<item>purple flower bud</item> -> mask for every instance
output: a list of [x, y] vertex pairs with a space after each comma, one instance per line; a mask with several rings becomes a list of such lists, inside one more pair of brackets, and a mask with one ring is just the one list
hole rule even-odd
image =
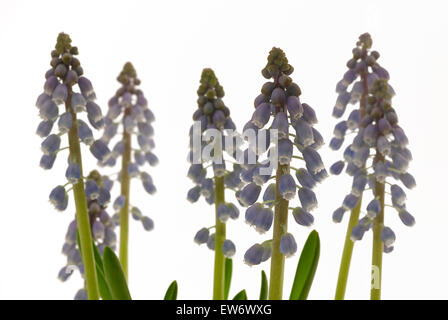
[[243, 205], [247, 207], [255, 203], [257, 200], [261, 191], [261, 187], [259, 186], [254, 183], [250, 183], [243, 188], [240, 194], [240, 200]]
[[283, 112], [278, 112], [275, 117], [272, 124], [271, 129], [275, 129], [278, 130], [278, 139], [288, 139], [289, 137], [289, 126], [288, 119], [285, 113]]
[[120, 196], [116, 198], [113, 204], [113, 208], [115, 211], [119, 211], [120, 210], [124, 207], [126, 199], [127, 198], [123, 195], [120, 195]]
[[67, 99], [68, 95], [68, 90], [65, 84], [59, 84], [55, 89], [52, 94], [52, 99], [57, 105], [65, 103]]
[[215, 243], [216, 245], [215, 237], [216, 239], [215, 233], [214, 233], [210, 235], [207, 241], [207, 246], [210, 250], [214, 250], [215, 248]]
[[283, 235], [282, 236], [280, 242], [279, 250], [284, 256], [289, 257], [293, 255], [297, 252], [297, 245], [293, 235], [291, 233], [287, 233]]
[[217, 215], [218, 219], [222, 222], [226, 222], [230, 217], [231, 215], [231, 211], [230, 207], [226, 204], [224, 203], [220, 203], [217, 209]]
[[333, 133], [336, 138], [343, 139], [346, 133], [348, 127], [346, 121], [342, 121], [337, 124], [336, 125], [334, 129]]
[[402, 221], [404, 225], [409, 226], [413, 226], [415, 223], [415, 218], [406, 210], [404, 209], [399, 212], [399, 217], [401, 221]]
[[263, 202], [272, 202], [267, 204], [270, 206], [272, 206], [274, 201], [275, 201], [276, 191], [276, 184], [274, 183], [272, 183], [268, 185], [268, 186], [265, 190], [264, 194], [263, 195]]
[[405, 174], [401, 174], [400, 177], [401, 182], [409, 189], [413, 189], [416, 185], [416, 182], [414, 178], [411, 174], [407, 173], [403, 173]]
[[261, 234], [265, 233], [266, 232], [271, 228], [273, 220], [273, 211], [268, 208], [264, 208], [260, 210], [260, 211], [257, 215], [254, 222], [254, 226], [257, 232]]
[[44, 154], [41, 158], [40, 163], [40, 167], [41, 167], [46, 170], [47, 170], [51, 169], [54, 163], [56, 158], [56, 154], [48, 154], [50, 155]]
[[369, 124], [365, 129], [364, 131], [363, 140], [367, 145], [371, 147], [376, 145], [377, 130], [376, 125], [372, 124]]
[[305, 188], [301, 188], [298, 192], [299, 199], [301, 203], [304, 210], [308, 212], [309, 212], [317, 208], [318, 203], [316, 197], [314, 193], [311, 189]]
[[99, 196], [99, 188], [96, 182], [92, 180], [87, 180], [85, 184], [85, 193], [87, 198], [91, 200], [94, 200], [98, 198]]
[[306, 166], [309, 172], [316, 174], [325, 169], [323, 163], [319, 154], [313, 149], [309, 147], [306, 147], [302, 152], [305, 162], [306, 162]]
[[201, 228], [196, 234], [194, 238], [194, 242], [195, 242], [200, 245], [201, 244], [207, 243], [207, 242], [209, 238], [209, 229], [205, 228]]
[[292, 212], [294, 218], [296, 222], [300, 225], [308, 227], [312, 225], [314, 222], [314, 217], [309, 213], [300, 207], [296, 207]]
[[78, 85], [84, 97], [88, 100], [94, 100], [96, 97], [95, 93], [93, 89], [92, 82], [91, 84], [90, 80], [85, 77], [80, 77], [78, 80]]
[[73, 111], [77, 113], [82, 112], [86, 110], [86, 103], [87, 103], [83, 95], [79, 93], [73, 93], [71, 99], [71, 104]]
[[282, 165], [286, 165], [290, 163], [292, 158], [293, 150], [293, 146], [292, 142], [288, 139], [281, 139], [283, 140], [279, 140], [277, 149], [278, 151], [278, 162]]
[[92, 234], [94, 239], [97, 240], [104, 240], [105, 230], [104, 226], [100, 221], [96, 220], [93, 222], [92, 229]]
[[224, 256], [228, 258], [232, 258], [234, 255], [236, 251], [236, 248], [234, 243], [230, 240], [226, 239], [223, 243], [222, 252]]
[[47, 137], [51, 132], [53, 125], [53, 121], [49, 120], [45, 121], [40, 122], [36, 131], [36, 134], [43, 138]]
[[402, 149], [404, 149], [408, 144], [408, 139], [404, 132], [402, 128], [398, 126], [395, 126], [392, 131], [395, 141], [396, 144]]
[[77, 120], [78, 128], [78, 135], [80, 140], [87, 145], [92, 145], [94, 142], [93, 134], [91, 129], [89, 127], [85, 122], [81, 120]]
[[253, 114], [252, 119], [253, 124], [254, 124], [259, 128], [261, 128], [268, 123], [271, 113], [271, 108], [269, 103], [263, 103], [258, 106]]
[[406, 200], [406, 195], [402, 188], [399, 186], [395, 184], [393, 185], [392, 185], [390, 189], [392, 198], [392, 201], [400, 206], [404, 205], [404, 204]]
[[358, 109], [354, 109], [350, 114], [347, 121], [347, 125], [348, 129], [354, 130], [357, 128], [360, 121], [361, 117], [360, 111]]
[[374, 199], [368, 204], [367, 209], [367, 216], [371, 219], [373, 219], [380, 213], [381, 207], [380, 203], [378, 199]]
[[329, 145], [332, 150], [336, 150], [335, 151], [340, 149], [344, 141], [344, 139], [342, 138], [333, 137], [331, 140]]
[[257, 265], [259, 265], [262, 261], [263, 256], [265, 250], [262, 245], [258, 244], [255, 244], [249, 248], [246, 252], [244, 256], [244, 262], [250, 266]]
[[344, 215], [347, 210], [343, 207], [338, 207], [333, 213], [333, 217], [332, 215], [333, 222], [338, 223], [340, 223], [341, 222]]
[[306, 169], [302, 168], [301, 168], [296, 171], [296, 177], [301, 186], [309, 189], [313, 189], [316, 185], [316, 181], [313, 177]]
[[148, 151], [145, 153], [145, 157], [150, 166], [155, 166], [157, 165], [159, 161], [156, 155], [151, 152], [152, 151]]
[[304, 120], [302, 119], [303, 118], [299, 119], [295, 122], [294, 127], [296, 131], [296, 140], [298, 144], [304, 147], [307, 147], [314, 143], [314, 138], [312, 128], [309, 123]]
[[282, 175], [279, 181], [279, 192], [282, 197], [286, 200], [290, 201], [291, 200], [295, 197], [296, 191], [296, 184], [294, 178], [289, 174], [285, 174], [283, 175]]
[[343, 205], [342, 205], [345, 209], [350, 210], [355, 208], [359, 201], [359, 197], [352, 194], [349, 194], [344, 198]]
[[61, 140], [59, 136], [55, 134], [50, 134], [41, 144], [41, 148], [44, 154], [49, 155], [55, 153], [60, 148], [60, 144]]
[[96, 160], [97, 158], [100, 162], [104, 162], [106, 159], [107, 161], [107, 156], [110, 155], [110, 151], [106, 144], [102, 141], [101, 140], [97, 140], [91, 145], [90, 149], [91, 153], [95, 156]]
[[42, 119], [45, 120], [53, 120], [53, 121], [57, 118], [59, 114], [59, 110], [57, 106], [54, 102], [55, 101], [48, 99], [42, 106], [39, 110], [39, 114]]
[[287, 109], [291, 118], [292, 121], [296, 121], [302, 116], [303, 112], [303, 108], [298, 97], [294, 96], [289, 96], [286, 101]]
[[255, 203], [246, 209], [245, 216], [245, 220], [247, 224], [252, 225], [255, 223], [255, 220], [257, 216], [263, 208], [263, 205], [259, 203]]
[[360, 173], [360, 174], [355, 175], [353, 180], [351, 193], [356, 196], [361, 196], [364, 191], [365, 187], [367, 183], [367, 177], [364, 173]]
[[56, 76], [51, 76], [47, 79], [46, 80], [44, 86], [44, 91], [47, 95], [51, 96], [56, 87], [59, 85], [59, 82]]
[[336, 162], [330, 167], [330, 173], [334, 175], [338, 175], [342, 172], [343, 168], [344, 170], [345, 162], [341, 160]]
[[65, 133], [69, 131], [71, 129], [72, 125], [73, 119], [72, 115], [68, 112], [64, 112], [60, 117], [58, 121], [58, 126], [59, 130], [61, 133]]
[[73, 162], [71, 163], [70, 163], [67, 169], [65, 174], [68, 181], [69, 182], [73, 184], [77, 183], [81, 177], [81, 169], [79, 165], [77, 163]]
[[150, 231], [154, 229], [154, 223], [152, 219], [146, 216], [143, 216], [141, 220], [143, 227], [145, 231]]
[[388, 247], [392, 246], [395, 241], [396, 237], [393, 231], [389, 227], [385, 226], [384, 226], [381, 233], [381, 239], [385, 246]]
[[200, 196], [200, 186], [195, 186], [188, 191], [187, 196], [187, 200], [191, 202], [192, 203], [196, 203]]

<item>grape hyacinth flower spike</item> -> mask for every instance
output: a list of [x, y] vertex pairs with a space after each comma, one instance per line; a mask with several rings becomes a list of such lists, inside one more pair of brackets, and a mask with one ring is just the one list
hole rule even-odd
[[[86, 194], [88, 205], [88, 210], [90, 226], [93, 240], [101, 255], [106, 245], [114, 251], [116, 248], [117, 237], [115, 231], [116, 225], [111, 217], [107, 212], [107, 207], [110, 201], [110, 184], [104, 183], [108, 180], [103, 181], [103, 177], [95, 170], [90, 173], [86, 180]], [[64, 282], [72, 275], [75, 270], [79, 271], [83, 279], [85, 279], [85, 268], [81, 258], [77, 237], [78, 227], [76, 218], [70, 222], [67, 230], [64, 243], [62, 248], [62, 252], [67, 258], [67, 264], [59, 270], [58, 278]], [[82, 300], [86, 298], [86, 291], [85, 286], [79, 289], [75, 296], [75, 300]]]
[[[122, 85], [109, 101], [109, 108], [104, 120], [105, 124], [103, 135], [100, 140], [106, 147], [111, 144], [112, 140], [116, 140], [112, 148], [111, 155], [105, 159], [98, 158], [100, 164], [113, 167], [121, 156], [121, 167], [118, 177], [121, 184], [120, 195], [113, 201], [113, 208], [117, 213], [113, 216], [120, 226], [120, 237], [119, 258], [126, 277], [128, 276], [128, 254], [129, 220], [130, 212], [134, 219], [141, 222], [144, 229], [148, 231], [152, 230], [154, 226], [153, 220], [147, 216], [143, 216], [140, 210], [136, 206], [131, 206], [130, 200], [131, 178], [139, 178], [146, 192], [152, 195], [156, 192], [156, 188], [150, 175], [146, 172], [145, 165], [154, 166], [158, 164], [158, 157], [152, 152], [155, 146], [153, 138], [154, 134], [152, 123], [155, 119], [153, 112], [148, 107], [147, 99], [138, 87], [141, 83], [132, 64], [127, 61], [117, 79]], [[119, 138], [115, 139], [119, 128], [123, 133]]]
[[[235, 131], [235, 126], [230, 116], [230, 111], [223, 101], [224, 91], [212, 69], [206, 68], [202, 72], [198, 94], [198, 107], [193, 115], [194, 122], [190, 130], [190, 152], [187, 158], [191, 164], [187, 175], [193, 182], [195, 186], [188, 191], [187, 199], [194, 204], [202, 195], [208, 204], [215, 204], [215, 226], [199, 229], [193, 240], [200, 245], [206, 243], [208, 248], [215, 251], [213, 299], [218, 300], [226, 299], [224, 290], [225, 264], [225, 258], [230, 258], [235, 254], [236, 248], [233, 242], [226, 238], [226, 222], [230, 219], [237, 219], [239, 215], [239, 209], [235, 204], [225, 201], [225, 188], [238, 192], [244, 184], [240, 177], [241, 167], [235, 163], [229, 168], [229, 158], [235, 158], [239, 145], [240, 138]], [[215, 233], [210, 233], [210, 229], [214, 229]], [[206, 175], [211, 172], [210, 176]]]
[[[390, 207], [394, 208], [405, 225], [412, 226], [415, 222], [414, 218], [407, 210], [405, 205], [406, 195], [399, 185], [390, 181], [393, 178], [411, 190], [416, 184], [412, 175], [407, 172], [408, 165], [412, 158], [411, 152], [407, 148], [408, 140], [403, 130], [398, 124], [398, 117], [390, 102], [395, 92], [388, 82], [389, 78], [388, 72], [378, 64], [379, 53], [371, 50], [372, 40], [369, 34], [365, 33], [360, 36], [356, 46], [353, 50], [353, 58], [346, 63], [349, 69], [335, 89], [339, 94], [332, 114], [337, 118], [342, 118], [348, 103], [359, 104], [359, 108], [352, 110], [347, 119], [340, 122], [335, 126], [333, 138], [329, 146], [334, 150], [341, 149], [346, 133], [354, 133], [353, 141], [346, 148], [343, 154], [344, 159], [333, 164], [330, 169], [331, 173], [338, 176], [346, 166], [346, 173], [353, 177], [353, 181], [350, 194], [345, 197], [341, 206], [334, 211], [333, 220], [340, 223], [345, 212], [351, 211], [340, 268], [335, 299], [344, 299], [354, 241], [361, 240], [366, 232], [372, 228], [373, 234], [372, 265], [372, 280], [371, 299], [381, 299], [382, 252], [388, 253], [392, 251], [395, 235], [391, 228], [384, 225], [384, 218], [386, 186], [390, 187], [391, 201]], [[371, 190], [373, 194], [366, 207], [366, 215], [359, 219], [364, 191]]]
[[[242, 176], [249, 176], [247, 183], [239, 195], [240, 202], [248, 207], [245, 214], [246, 222], [262, 234], [268, 232], [273, 224], [273, 237], [262, 243], [258, 243], [249, 248], [244, 257], [246, 264], [256, 265], [271, 258], [271, 267], [269, 289], [269, 300], [282, 299], [284, 267], [285, 258], [293, 255], [297, 249], [297, 245], [292, 234], [287, 231], [289, 209], [297, 223], [304, 226], [312, 226], [314, 219], [310, 212], [317, 207], [317, 199], [312, 189], [328, 176], [320, 156], [317, 151], [323, 144], [322, 135], [312, 126], [318, 122], [314, 110], [307, 104], [300, 101], [301, 89], [290, 77], [294, 68], [289, 64], [284, 52], [278, 48], [273, 48], [269, 53], [267, 65], [262, 71], [262, 75], [269, 81], [262, 86], [261, 93], [255, 100], [255, 110], [250, 121], [245, 126], [243, 136], [249, 139], [249, 147], [245, 152]], [[297, 196], [301, 206], [292, 207], [289, 203]], [[257, 202], [263, 187], [266, 186], [262, 201]], [[292, 166], [293, 160], [305, 166], [301, 168]], [[265, 153], [267, 158], [261, 160]], [[268, 182], [275, 179], [272, 183]]]
[[[40, 161], [40, 166], [45, 169], [51, 169], [59, 152], [65, 149], [69, 150], [69, 161], [66, 172], [67, 184], [55, 187], [50, 194], [50, 201], [58, 210], [62, 211], [66, 209], [68, 204], [68, 195], [66, 187], [70, 184], [73, 191], [76, 209], [76, 222], [82, 248], [82, 261], [84, 266], [86, 278], [86, 294], [89, 299], [98, 299], [99, 296], [88, 210], [83, 178], [80, 142], [82, 142], [90, 147], [93, 154], [100, 152], [106, 156], [107, 150], [100, 149], [94, 140], [92, 131], [90, 127], [97, 129], [104, 125], [100, 109], [94, 101], [96, 97], [90, 80], [83, 76], [83, 70], [77, 57], [78, 53], [77, 47], [72, 46], [70, 36], [61, 32], [58, 36], [55, 48], [51, 53], [51, 67], [46, 73], [45, 77], [44, 92], [37, 97], [36, 105], [39, 110], [39, 114], [42, 120], [37, 129], [36, 133], [44, 139], [41, 145], [43, 155]], [[68, 147], [61, 148], [61, 139], [66, 134], [68, 138]], [[88, 123], [78, 118], [85, 113], [87, 117]], [[59, 105], [64, 105], [60, 113]], [[56, 133], [51, 133], [54, 128]]]

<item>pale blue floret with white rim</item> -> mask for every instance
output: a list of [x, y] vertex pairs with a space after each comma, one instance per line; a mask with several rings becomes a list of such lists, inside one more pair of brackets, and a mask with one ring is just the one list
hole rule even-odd
[[77, 163], [73, 162], [71, 163], [70, 163], [66, 171], [66, 177], [69, 183], [70, 183], [74, 184], [78, 182], [81, 177], [81, 169], [79, 165]]
[[269, 208], [262, 208], [258, 213], [255, 218], [255, 220], [253, 224], [255, 228], [255, 230], [261, 234], [265, 233], [265, 232], [269, 231], [272, 225], [274, 215], [272, 210]]
[[250, 266], [257, 265], [259, 265], [262, 261], [262, 260], [265, 250], [262, 245], [261, 245], [257, 243], [250, 247], [246, 252], [244, 256], [244, 262]]
[[295, 197], [296, 191], [296, 184], [294, 178], [289, 174], [285, 174], [281, 176], [278, 187], [280, 195], [286, 200], [290, 201], [291, 200]]
[[208, 228], [201, 228], [196, 234], [194, 238], [194, 242], [195, 242], [200, 245], [201, 244], [207, 243], [207, 242], [209, 238], [210, 233]]
[[234, 243], [231, 240], [227, 239], [223, 242], [222, 251], [223, 255], [227, 258], [232, 258], [234, 255], [236, 251], [236, 247]]
[[292, 213], [295, 220], [298, 224], [304, 226], [308, 227], [314, 224], [314, 217], [310, 213], [306, 211], [302, 208], [301, 207], [297, 207], [293, 209]]
[[308, 212], [309, 212], [317, 208], [317, 199], [314, 193], [311, 189], [305, 188], [300, 188], [298, 191], [298, 196], [304, 210]]
[[59, 117], [58, 124], [59, 131], [62, 133], [67, 133], [71, 129], [73, 121], [72, 115], [68, 112], [65, 112]]
[[293, 235], [291, 233], [287, 233], [283, 235], [282, 235], [280, 243], [280, 252], [287, 257], [289, 257], [293, 255], [297, 252], [297, 244], [295, 240]]
[[54, 122], [51, 120], [44, 120], [40, 122], [37, 129], [36, 130], [36, 134], [43, 138], [47, 137], [50, 134], [53, 127]]

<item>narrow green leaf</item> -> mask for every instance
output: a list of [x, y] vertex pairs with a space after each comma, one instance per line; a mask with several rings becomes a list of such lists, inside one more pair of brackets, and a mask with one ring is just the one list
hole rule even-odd
[[[97, 247], [94, 242], [93, 240], [92, 243], [94, 251], [95, 263], [97, 274], [98, 286], [100, 295], [103, 300], [112, 300], [112, 296], [104, 275], [103, 262], [100, 254]], [[82, 257], [82, 253], [81, 249], [79, 232], [77, 230], [77, 242], [81, 257]]]
[[267, 300], [268, 290], [268, 282], [266, 274], [263, 269], [261, 272], [261, 286], [259, 300]]
[[101, 255], [98, 249], [93, 240], [92, 239], [92, 243], [94, 252], [94, 256], [95, 262], [99, 269], [103, 271], [104, 274], [104, 270], [103, 261]]
[[318, 234], [314, 229], [310, 234], [303, 248], [298, 264], [290, 296], [290, 300], [306, 300], [308, 296], [314, 277], [317, 268], [320, 252], [320, 240]]
[[104, 271], [105, 277], [112, 296], [113, 300], [131, 300], [131, 298], [127, 284], [125, 276], [120, 263], [118, 259], [113, 250], [108, 247], [105, 247], [103, 255]]
[[224, 290], [224, 299], [226, 300], [228, 299], [231, 282], [233, 265], [233, 260], [228, 258], [226, 258], [225, 261], [225, 271]]
[[238, 293], [235, 296], [232, 300], [247, 300], [247, 295], [245, 290], [244, 289], [242, 290]]
[[101, 296], [103, 300], [113, 300], [112, 295], [110, 291], [110, 289], [105, 278], [104, 271], [103, 261], [98, 249], [94, 242], [95, 241], [91, 241], [93, 242], [94, 255], [96, 267], [98, 282], [99, 291]]
[[165, 295], [164, 300], [176, 300], [177, 298], [178, 288], [177, 281], [173, 281], [168, 288]]

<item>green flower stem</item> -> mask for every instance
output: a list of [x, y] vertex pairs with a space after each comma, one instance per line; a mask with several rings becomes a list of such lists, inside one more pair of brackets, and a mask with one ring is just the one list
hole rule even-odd
[[[384, 220], [385, 194], [385, 184], [377, 181], [375, 184], [375, 196], [379, 199], [381, 207], [379, 214], [375, 218], [372, 225], [373, 235], [372, 258], [372, 277], [374, 274], [377, 278], [372, 278], [371, 296], [371, 300], [381, 300], [381, 288], [382, 270], [382, 266], [383, 244], [381, 240], [381, 234], [383, 227]], [[377, 151], [376, 161], [383, 161], [384, 157]]]
[[284, 255], [280, 251], [280, 242], [282, 235], [286, 233], [287, 229], [288, 207], [289, 202], [280, 195], [278, 187], [280, 178], [285, 172], [289, 173], [289, 165], [282, 165], [278, 164], [278, 168], [276, 174], [276, 194], [275, 198], [276, 202], [275, 208], [272, 246], [271, 267], [270, 272], [269, 295], [269, 300], [281, 300], [283, 291], [284, 267], [285, 259]]
[[[119, 256], [120, 262], [127, 281], [128, 279], [128, 251], [129, 229], [129, 218], [130, 196], [130, 178], [127, 171], [127, 167], [131, 160], [131, 134], [124, 130], [123, 136], [123, 140], [125, 145], [124, 150], [122, 157], [121, 182], [121, 193], [125, 198], [125, 203], [123, 207], [120, 212], [120, 239]], [[124, 126], [124, 120], [129, 113], [130, 113], [130, 109], [127, 109], [123, 118], [123, 128]]]
[[339, 274], [338, 278], [336, 291], [335, 296], [335, 300], [344, 300], [349, 271], [354, 244], [354, 243], [351, 239], [351, 233], [352, 229], [356, 226], [359, 220], [360, 211], [362, 202], [362, 194], [356, 207], [351, 211], [350, 218], [346, 234], [344, 247], [340, 265]]
[[[76, 216], [82, 254], [82, 258], [85, 270], [86, 279], [85, 283], [88, 299], [93, 300], [99, 300], [99, 294], [94, 254], [92, 244], [92, 238], [87, 203], [83, 181], [81, 179], [79, 182], [73, 185], [73, 191], [76, 209]], [[80, 146], [78, 134], [78, 127], [76, 114], [71, 107], [71, 102], [72, 92], [71, 87], [68, 86], [68, 95], [66, 103], [66, 110], [71, 113], [73, 120], [72, 126], [68, 133], [70, 156], [70, 161], [78, 164], [81, 169], [81, 176], [83, 176], [82, 171], [82, 162]]]
[[214, 276], [213, 299], [216, 300], [224, 300], [225, 298], [224, 287], [225, 289], [225, 258], [222, 252], [222, 247], [226, 237], [226, 225], [218, 219], [217, 212], [218, 207], [220, 204], [225, 202], [224, 189], [224, 177], [214, 177], [215, 189], [215, 217], [216, 221], [215, 230], [215, 247]]

